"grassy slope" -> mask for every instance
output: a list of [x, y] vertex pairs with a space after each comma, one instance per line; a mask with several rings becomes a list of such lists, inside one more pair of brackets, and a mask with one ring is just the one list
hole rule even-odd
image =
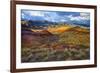
[[66, 25], [58, 27], [53, 28], [49, 27], [47, 30], [52, 33], [54, 34], [58, 33], [56, 34], [61, 33], [62, 33], [66, 31], [67, 30], [71, 29], [73, 27], [69, 26], [64, 26]]

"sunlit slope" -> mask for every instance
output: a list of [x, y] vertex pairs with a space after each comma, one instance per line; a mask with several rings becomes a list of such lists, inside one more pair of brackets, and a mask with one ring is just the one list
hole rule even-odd
[[56, 27], [53, 27], [55, 28], [50, 27], [47, 29], [49, 32], [54, 33], [62, 33], [70, 29], [71, 28], [73, 27], [70, 26], [60, 26]]
[[78, 26], [75, 27], [71, 28], [73, 29], [69, 29], [71, 30], [79, 32], [88, 33], [90, 32], [89, 29]]
[[74, 31], [86, 33], [89, 33], [89, 29], [83, 28], [79, 26], [75, 26], [65, 25], [67, 26], [63, 26], [53, 27], [49, 27], [47, 30], [52, 33], [55, 34], [66, 32], [70, 31]]

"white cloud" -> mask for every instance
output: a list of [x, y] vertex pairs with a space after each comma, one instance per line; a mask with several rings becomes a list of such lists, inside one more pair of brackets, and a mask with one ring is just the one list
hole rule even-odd
[[89, 13], [85, 13], [81, 12], [80, 15], [81, 16], [90, 16], [90, 14]]
[[62, 19], [59, 21], [64, 22], [68, 21], [66, 20], [68, 19]]
[[80, 19], [80, 17], [78, 16], [76, 17], [72, 15], [68, 15], [70, 16], [66, 16], [72, 21], [75, 21], [73, 20], [79, 21]]
[[67, 16], [71, 21], [75, 21], [74, 20], [76, 21], [87, 20], [91, 19], [90, 18], [90, 14], [88, 13], [80, 13], [80, 16], [75, 16], [71, 15]]
[[90, 14], [88, 13], [80, 13], [80, 16], [84, 18], [85, 20], [89, 20], [90, 18]]
[[28, 14], [32, 16], [44, 16], [44, 13], [39, 11], [25, 11], [24, 13]]
[[40, 11], [24, 11], [26, 12], [22, 13], [22, 17], [24, 17], [24, 13], [25, 13], [32, 17], [33, 15], [33, 17], [36, 16], [43, 17], [44, 19], [50, 21], [48, 20], [55, 22], [59, 17], [57, 13], [56, 12], [52, 12], [44, 11], [46, 12]]
[[44, 13], [43, 13], [39, 11], [29, 11], [30, 15], [33, 16], [44, 16]]
[[24, 19], [25, 18], [25, 14], [23, 13], [21, 13], [21, 17]]
[[45, 12], [44, 15], [45, 20], [52, 21], [53, 22], [57, 22], [61, 17], [55, 12]]

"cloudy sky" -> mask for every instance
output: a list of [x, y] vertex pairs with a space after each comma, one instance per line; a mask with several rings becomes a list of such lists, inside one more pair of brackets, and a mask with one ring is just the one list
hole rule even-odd
[[54, 11], [43, 11], [29, 10], [23, 10], [25, 9], [21, 10], [21, 19], [28, 20], [40, 20], [38, 21], [43, 20], [45, 20], [53, 22], [60, 22], [73, 23], [71, 24], [76, 23], [80, 23], [90, 25], [90, 13], [82, 12], [68, 12]]

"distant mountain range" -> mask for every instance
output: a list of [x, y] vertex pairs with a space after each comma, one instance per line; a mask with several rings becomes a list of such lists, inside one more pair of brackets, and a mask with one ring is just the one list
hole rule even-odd
[[[39, 20], [35, 21], [37, 20], [28, 20], [27, 19], [28, 26], [43, 26], [56, 25], [63, 24], [67, 25], [65, 24], [73, 25], [77, 25], [86, 27], [90, 27], [89, 23], [90, 25], [90, 22], [89, 21], [79, 22], [75, 21], [71, 22], [52, 22], [44, 20], [45, 21], [41, 20], [43, 21]], [[22, 21], [26, 21], [26, 20], [22, 20]], [[86, 23], [86, 24], [85, 25], [85, 23]]]

